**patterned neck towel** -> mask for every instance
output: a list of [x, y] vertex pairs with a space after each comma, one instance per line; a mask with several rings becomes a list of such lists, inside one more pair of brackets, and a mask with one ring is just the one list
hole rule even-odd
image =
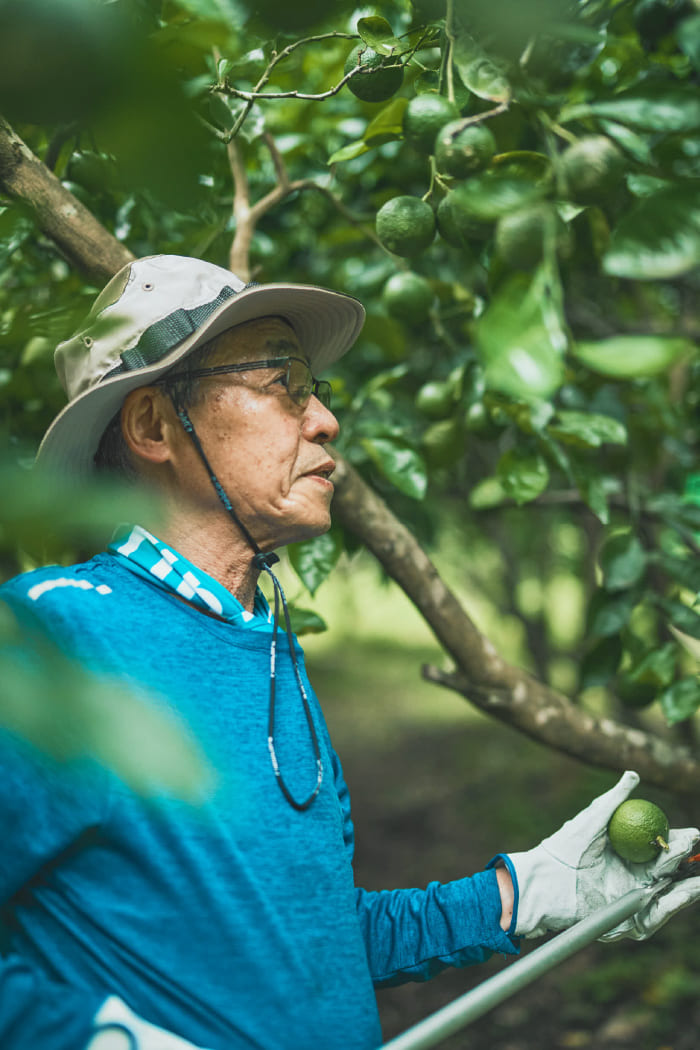
[[260, 588], [256, 589], [253, 613], [247, 611], [239, 601], [221, 584], [139, 525], [131, 527], [127, 534], [121, 533], [107, 548], [108, 553], [116, 557], [132, 571], [142, 576], [166, 590], [173, 592], [204, 611], [212, 612], [229, 622], [255, 630], [272, 630], [271, 610]]

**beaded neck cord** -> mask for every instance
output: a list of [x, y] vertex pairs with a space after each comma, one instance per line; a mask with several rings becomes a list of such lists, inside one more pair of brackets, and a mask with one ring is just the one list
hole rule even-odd
[[[310, 807], [321, 788], [324, 772], [318, 738], [312, 715], [308, 697], [297, 661], [288, 607], [281, 583], [272, 571], [271, 566], [280, 560], [274, 552], [264, 553], [237, 514], [229, 498], [213, 470], [204, 451], [187, 411], [179, 404], [171, 391], [174, 408], [183, 427], [191, 439], [220, 501], [236, 526], [254, 551], [253, 564], [258, 570], [266, 572], [272, 583], [274, 594], [274, 612], [272, 636], [270, 651], [270, 680], [268, 730], [268, 748], [275, 778], [287, 802], [297, 811], [305, 811]], [[275, 749], [274, 736], [276, 694], [276, 657], [280, 607], [283, 611], [288, 645], [295, 676], [301, 696], [316, 763], [317, 772], [316, 785], [304, 801], [295, 800], [282, 775]]]

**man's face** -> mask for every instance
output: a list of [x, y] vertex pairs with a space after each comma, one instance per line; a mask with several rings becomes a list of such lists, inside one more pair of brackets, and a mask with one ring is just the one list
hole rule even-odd
[[[338, 425], [335, 416], [313, 395], [304, 407], [293, 402], [284, 385], [285, 368], [259, 369], [199, 379], [201, 395], [189, 413], [207, 458], [242, 521], [262, 550], [317, 536], [329, 528], [333, 485], [328, 476], [335, 465], [323, 446], [337, 437]], [[225, 332], [219, 338], [214, 359], [207, 362], [209, 366], [249, 362], [292, 356], [307, 359], [292, 328], [280, 318], [270, 317], [252, 321]], [[187, 473], [192, 482], [191, 498], [207, 507], [221, 509], [221, 504], [193, 447], [194, 460]]]

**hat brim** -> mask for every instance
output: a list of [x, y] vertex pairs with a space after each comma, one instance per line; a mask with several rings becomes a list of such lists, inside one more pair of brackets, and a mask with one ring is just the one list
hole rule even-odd
[[365, 312], [360, 302], [352, 297], [314, 286], [287, 284], [267, 284], [243, 289], [235, 298], [224, 303], [190, 336], [183, 340], [154, 365], [117, 375], [93, 387], [70, 402], [53, 421], [42, 440], [37, 455], [37, 464], [43, 469], [59, 470], [74, 477], [86, 477], [94, 471], [94, 457], [106, 426], [118, 411], [126, 395], [139, 387], [149, 385], [197, 348], [227, 329], [249, 321], [269, 316], [282, 317], [293, 327], [314, 374], [318, 375], [345, 354], [356, 340], [364, 322]]

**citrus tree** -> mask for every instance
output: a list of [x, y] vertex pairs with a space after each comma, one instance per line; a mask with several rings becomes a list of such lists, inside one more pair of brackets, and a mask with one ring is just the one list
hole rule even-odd
[[[681, 793], [698, 790], [700, 768], [693, 728], [698, 707], [700, 476], [698, 465], [697, 267], [700, 260], [700, 89], [700, 12], [691, 0], [399, 1], [361, 9], [337, 0], [325, 5], [209, 0], [5, 0], [0, 57], [1, 322], [0, 395], [11, 459], [28, 458], [63, 398], [52, 371], [51, 350], [79, 321], [100, 285], [130, 258], [160, 251], [207, 257], [247, 279], [316, 282], [356, 294], [369, 310], [362, 341], [332, 375], [341, 424], [332, 533], [291, 550], [292, 565], [312, 594], [343, 552], [365, 545], [414, 602], [453, 661], [454, 671], [425, 668], [423, 674], [547, 745], [610, 768], [635, 767], [647, 781]], [[527, 642], [521, 666], [507, 662], [480, 631], [426, 553], [445, 514], [458, 523], [460, 546], [447, 567], [454, 580], [476, 578], [507, 616], [518, 618]], [[547, 618], [545, 582], [564, 571], [582, 580], [585, 609], [577, 634], [559, 645]], [[40, 499], [22, 476], [2, 548], [8, 573]], [[61, 513], [61, 494], [53, 492], [60, 543], [76, 546], [74, 504]], [[565, 690], [553, 670], [564, 655], [570, 668]]]

